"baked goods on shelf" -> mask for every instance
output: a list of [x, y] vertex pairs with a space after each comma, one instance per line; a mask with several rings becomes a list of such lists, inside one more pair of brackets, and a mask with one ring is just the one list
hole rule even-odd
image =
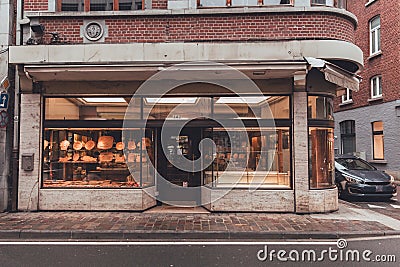
[[87, 141], [85, 145], [85, 149], [90, 151], [91, 150], [96, 146], [96, 143], [92, 140], [88, 140], [90, 141]]
[[104, 150], [111, 149], [113, 147], [114, 139], [112, 136], [100, 136], [98, 140], [97, 147], [99, 149]]
[[67, 140], [64, 140], [60, 142], [60, 150], [64, 150], [63, 151], [67, 150], [70, 144], [71, 143]]
[[85, 162], [97, 162], [97, 158], [96, 158], [89, 156], [86, 155], [86, 156], [81, 157], [81, 160]]

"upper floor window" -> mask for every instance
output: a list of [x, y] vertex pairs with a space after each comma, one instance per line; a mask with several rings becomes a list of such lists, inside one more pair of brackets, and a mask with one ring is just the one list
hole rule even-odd
[[371, 78], [371, 98], [375, 98], [382, 97], [382, 77], [379, 75]]
[[243, 6], [269, 6], [282, 5], [286, 5], [293, 4], [293, 0], [201, 0], [198, 2], [200, 2], [199, 6], [202, 7], [217, 7], [234, 6], [238, 7]]
[[347, 88], [346, 87], [345, 94], [342, 95], [342, 103], [348, 103], [352, 102], [352, 90], [351, 90]]
[[329, 6], [333, 6], [334, 4], [334, 0], [311, 0], [311, 4], [324, 5]]
[[107, 11], [130, 10], [139, 10], [143, 9], [142, 0], [58, 0], [58, 11], [73, 11], [77, 12], [82, 11]]
[[374, 121], [376, 122], [372, 122], [373, 146], [373, 159], [376, 160], [383, 160], [384, 158], [384, 136], [383, 132], [384, 128], [383, 123], [382, 121]]
[[370, 55], [376, 54], [377, 53], [381, 51], [380, 31], [380, 16], [378, 16], [369, 21], [370, 37]]

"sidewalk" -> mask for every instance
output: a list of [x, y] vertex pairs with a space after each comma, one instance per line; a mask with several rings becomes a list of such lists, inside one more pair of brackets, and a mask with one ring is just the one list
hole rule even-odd
[[400, 230], [370, 219], [365, 216], [354, 217], [349, 211], [353, 208], [341, 202], [339, 211], [329, 214], [316, 214], [306, 215], [271, 213], [197, 213], [193, 214], [175, 213], [166, 213], [108, 212], [34, 212], [0, 213], [0, 239], [4, 240], [47, 239], [85, 239], [132, 240], [143, 239], [150, 240], [173, 239], [287, 239], [330, 238], [368, 236], [400, 235]]

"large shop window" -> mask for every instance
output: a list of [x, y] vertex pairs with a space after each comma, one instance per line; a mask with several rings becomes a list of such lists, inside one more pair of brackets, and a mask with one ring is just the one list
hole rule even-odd
[[340, 122], [340, 130], [341, 148], [342, 154], [352, 154], [357, 151], [356, 150], [356, 140], [355, 125], [355, 121], [353, 120], [348, 120]]
[[[291, 188], [291, 105], [290, 96], [258, 96], [168, 97], [158, 98], [150, 97], [71, 97], [67, 98], [45, 97], [45, 116], [43, 138], [43, 188], [55, 187], [78, 188], [96, 187], [101, 188], [139, 188], [154, 185], [156, 172], [153, 166], [159, 166], [160, 170], [171, 162], [161, 156], [159, 144], [160, 129], [164, 127], [177, 127], [183, 119], [190, 124], [180, 139], [175, 136], [171, 137], [175, 144], [167, 147], [173, 155], [178, 147], [177, 154], [185, 154], [192, 145], [189, 141], [198, 138], [211, 138], [216, 145], [203, 152], [204, 162], [208, 162], [201, 173], [202, 184], [218, 187]], [[122, 123], [127, 117], [135, 126], [129, 126], [129, 135], [123, 135]]]
[[291, 166], [291, 139], [289, 127], [277, 127], [275, 128], [248, 129], [222, 128], [218, 128], [210, 129], [207, 135], [212, 138], [216, 145], [216, 151], [206, 153], [206, 157], [213, 155], [214, 160], [205, 173], [206, 182], [205, 183], [214, 187], [225, 187], [284, 188], [290, 188]]
[[[103, 187], [108, 188], [134, 188], [150, 186], [154, 184], [154, 175], [153, 164], [155, 164], [154, 153], [154, 141], [153, 132], [149, 130], [144, 131], [144, 137], [142, 129], [133, 129], [129, 130], [130, 136], [129, 140], [122, 140], [122, 129], [71, 128], [59, 129], [45, 128], [44, 132], [43, 169], [43, 188], [60, 187], [94, 187], [99, 188]], [[127, 159], [124, 154], [124, 149], [127, 151]]]
[[373, 145], [373, 159], [376, 160], [384, 160], [384, 136], [383, 129], [384, 131], [384, 126], [382, 121], [377, 121], [372, 123]]
[[61, 187], [72, 188], [139, 188], [154, 185], [154, 178], [155, 174], [154, 167], [156, 163], [154, 145], [154, 129], [125, 129], [127, 138], [122, 139], [122, 123], [129, 98], [101, 98], [89, 97], [87, 98], [45, 98], [45, 126], [43, 134], [43, 188]]
[[334, 126], [332, 113], [333, 109], [333, 100], [331, 97], [323, 96], [308, 96], [308, 114], [309, 136], [309, 164], [310, 188], [313, 189], [332, 188], [334, 185]]

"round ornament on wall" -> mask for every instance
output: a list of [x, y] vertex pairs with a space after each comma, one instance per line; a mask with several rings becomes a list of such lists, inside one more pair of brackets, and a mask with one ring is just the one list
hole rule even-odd
[[86, 38], [91, 41], [96, 41], [100, 39], [102, 37], [104, 32], [103, 27], [100, 23], [96, 22], [91, 22], [87, 24], [84, 31]]

